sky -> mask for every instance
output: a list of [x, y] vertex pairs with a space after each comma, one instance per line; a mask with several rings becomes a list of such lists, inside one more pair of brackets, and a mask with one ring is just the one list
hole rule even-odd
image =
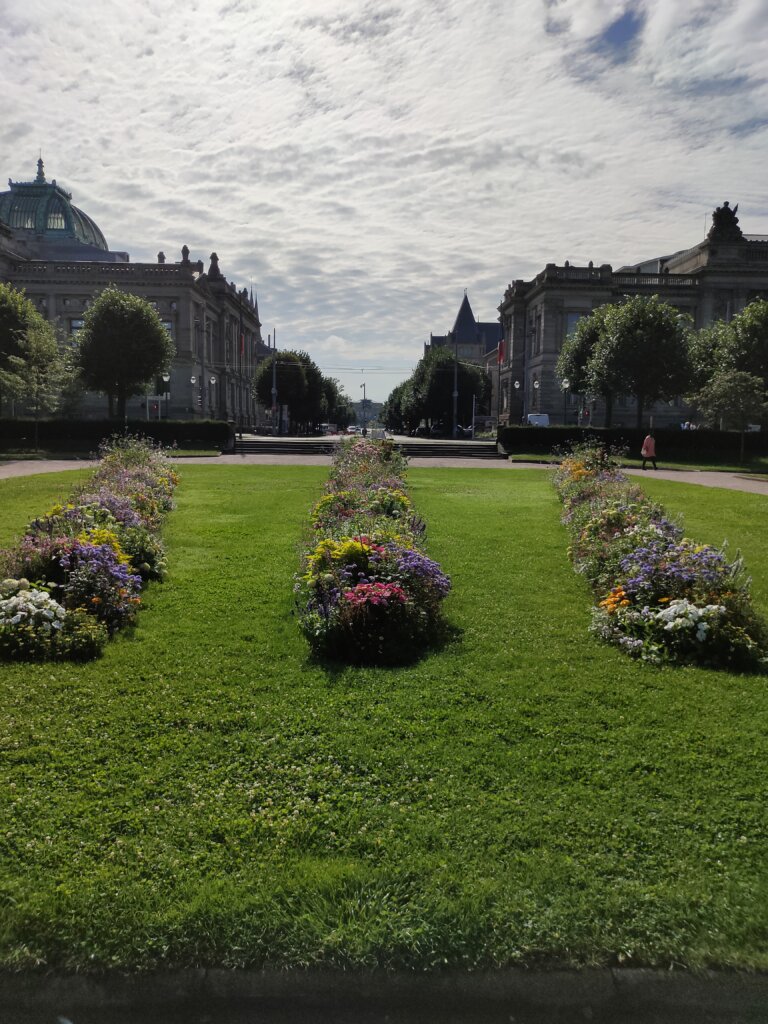
[[256, 292], [264, 338], [276, 330], [278, 347], [306, 350], [326, 375], [339, 379], [351, 399], [383, 400], [414, 368], [431, 333], [444, 335], [453, 326], [465, 289], [477, 320], [492, 321], [509, 282], [534, 276], [549, 262], [622, 266], [689, 247], [704, 238], [716, 205], [739, 203], [740, 226], [747, 234], [768, 234], [768, 3], [764, 0], [294, 0], [79, 0], [0, 0], [0, 172], [16, 181], [33, 180], [40, 152], [47, 171], [100, 226], [111, 249], [128, 251], [134, 261], [154, 260], [161, 249], [173, 263], [186, 243], [193, 261], [216, 252], [225, 277]]

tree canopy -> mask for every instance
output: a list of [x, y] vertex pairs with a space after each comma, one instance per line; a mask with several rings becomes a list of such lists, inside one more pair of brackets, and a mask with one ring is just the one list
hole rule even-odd
[[569, 378], [571, 389], [605, 396], [607, 409], [607, 423], [610, 424], [612, 397], [619, 394], [632, 395], [637, 404], [637, 425], [641, 426], [644, 409], [658, 400], [675, 398], [691, 385], [691, 370], [688, 349], [689, 321], [672, 306], [661, 301], [658, 296], [629, 296], [620, 303], [602, 306], [580, 321], [565, 344], [558, 363], [560, 378]]
[[351, 402], [335, 379], [325, 377], [309, 355], [303, 351], [280, 350], [265, 360], [258, 367], [254, 377], [253, 390], [254, 397], [267, 408], [272, 407], [273, 366], [275, 370], [275, 380], [278, 406], [287, 405], [292, 429], [307, 431], [317, 429], [321, 422], [334, 422], [344, 427], [354, 419]]
[[432, 427], [440, 427], [448, 433], [453, 425], [453, 394], [455, 383], [457, 392], [457, 425], [470, 424], [475, 400], [479, 411], [488, 403], [491, 388], [490, 381], [480, 366], [455, 360], [453, 352], [447, 348], [434, 348], [420, 360], [410, 378], [395, 388], [386, 401], [384, 409], [384, 422], [390, 430], [408, 432], [416, 428], [423, 419]]
[[86, 311], [83, 326], [77, 337], [77, 360], [82, 380], [86, 387], [106, 393], [110, 399], [110, 409], [114, 398], [117, 403], [117, 415], [121, 420], [125, 415], [126, 401], [131, 396], [143, 393], [152, 379], [168, 370], [175, 353], [174, 343], [154, 308], [141, 297], [110, 287], [99, 294]]
[[23, 293], [6, 284], [0, 283], [0, 399], [6, 396], [11, 398], [22, 397], [24, 387], [20, 373], [28, 362], [30, 355], [30, 338], [33, 336], [39, 339], [45, 336], [55, 341], [52, 328]]

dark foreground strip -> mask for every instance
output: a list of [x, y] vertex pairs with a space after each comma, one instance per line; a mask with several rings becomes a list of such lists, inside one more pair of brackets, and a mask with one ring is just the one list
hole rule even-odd
[[415, 1024], [434, 1021], [443, 1024], [574, 1024], [585, 1021], [636, 1024], [762, 1024], [768, 1021], [768, 974], [699, 973], [601, 969], [574, 971], [539, 971], [509, 970], [481, 973], [424, 975], [351, 972], [199, 970], [140, 975], [68, 976], [52, 974], [0, 974], [0, 1020], [5, 1024], [230, 1024]]

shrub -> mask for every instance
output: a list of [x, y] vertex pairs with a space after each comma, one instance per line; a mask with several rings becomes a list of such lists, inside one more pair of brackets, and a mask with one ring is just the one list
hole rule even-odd
[[768, 629], [752, 608], [740, 558], [730, 563], [722, 551], [684, 537], [681, 528], [666, 516], [662, 508], [648, 499], [618, 468], [615, 452], [599, 451], [593, 445], [580, 447], [563, 457], [553, 477], [564, 506], [563, 520], [571, 533], [570, 553], [576, 570], [586, 576], [595, 591], [597, 606], [593, 612], [592, 629], [601, 639], [618, 645], [629, 654], [651, 662], [697, 663], [717, 667], [758, 670], [768, 667]]

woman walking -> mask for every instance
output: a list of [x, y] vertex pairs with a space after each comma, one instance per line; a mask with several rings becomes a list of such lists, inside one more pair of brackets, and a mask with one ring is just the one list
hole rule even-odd
[[646, 470], [646, 462], [650, 460], [655, 471], [657, 469], [656, 460], [655, 438], [650, 430], [643, 442], [641, 450], [642, 464], [642, 469]]

